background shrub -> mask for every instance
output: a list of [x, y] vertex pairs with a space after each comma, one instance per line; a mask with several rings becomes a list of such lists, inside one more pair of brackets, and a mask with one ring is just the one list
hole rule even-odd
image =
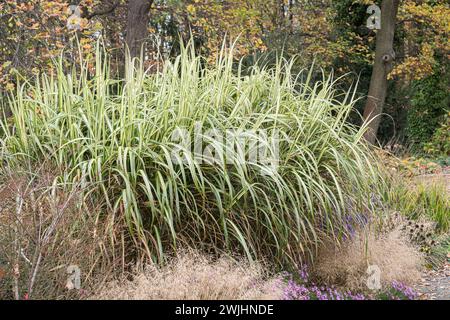
[[430, 142], [426, 143], [424, 149], [426, 153], [435, 157], [446, 158], [447, 163], [445, 164], [449, 165], [448, 159], [450, 156], [450, 112], [447, 112], [442, 123], [436, 130], [432, 137]]
[[406, 134], [413, 152], [423, 153], [423, 149], [426, 143], [430, 142], [435, 132], [443, 122], [445, 116], [448, 111], [448, 107], [450, 104], [450, 97], [448, 93], [449, 82], [442, 72], [435, 72], [434, 74], [421, 80], [416, 80], [413, 85], [411, 100], [407, 118]]

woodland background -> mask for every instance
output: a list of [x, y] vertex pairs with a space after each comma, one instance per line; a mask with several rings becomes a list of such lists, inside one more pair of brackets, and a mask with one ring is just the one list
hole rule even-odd
[[[53, 60], [64, 51], [67, 66], [80, 58], [76, 41], [81, 42], [81, 55], [90, 62], [94, 72], [96, 40], [101, 37], [112, 58], [113, 64], [119, 74], [124, 60], [126, 42], [130, 44], [131, 55], [137, 56], [141, 45], [145, 44], [145, 66], [156, 69], [161, 61], [172, 58], [179, 53], [180, 41], [187, 42], [192, 34], [198, 51], [210, 61], [214, 61], [220, 51], [224, 38], [236, 39], [237, 57], [249, 63], [275, 63], [277, 57], [298, 55], [296, 70], [310, 67], [314, 62], [318, 74], [321, 67], [327, 72], [333, 70], [337, 76], [351, 73], [345, 78], [349, 85], [359, 79], [358, 90], [362, 98], [357, 109], [361, 112], [368, 92], [375, 52], [375, 32], [366, 27], [368, 5], [375, 3], [380, 5], [381, 1], [354, 0], [228, 0], [224, 1], [206, 0], [133, 0], [129, 1], [97, 0], [68, 1], [58, 0], [2, 0], [0, 4], [0, 91], [5, 92], [15, 87], [19, 77], [29, 77], [42, 72], [52, 72]], [[450, 10], [448, 0], [404, 0], [399, 3], [394, 43], [396, 55], [394, 68], [389, 75], [388, 92], [378, 136], [381, 143], [401, 143], [415, 153], [446, 157], [449, 151], [449, 102]], [[73, 17], [68, 5], [79, 5], [81, 19], [76, 21], [82, 28], [70, 30], [66, 27]], [[353, 121], [361, 121], [356, 114]]]

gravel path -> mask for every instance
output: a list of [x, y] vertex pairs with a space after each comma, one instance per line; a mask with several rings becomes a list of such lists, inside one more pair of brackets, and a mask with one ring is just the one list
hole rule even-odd
[[425, 273], [420, 284], [416, 288], [420, 295], [420, 299], [435, 300], [450, 300], [450, 263], [447, 263], [442, 269], [437, 271], [431, 270]]

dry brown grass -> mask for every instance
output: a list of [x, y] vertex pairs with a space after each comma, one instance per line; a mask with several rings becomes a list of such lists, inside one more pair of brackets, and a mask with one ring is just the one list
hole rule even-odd
[[377, 265], [381, 271], [381, 283], [383, 287], [395, 280], [409, 285], [415, 282], [420, 276], [424, 258], [417, 248], [410, 243], [399, 226], [383, 233], [376, 233], [373, 228], [369, 228], [359, 231], [352, 239], [347, 241], [339, 247], [332, 243], [323, 246], [319, 252], [313, 275], [321, 281], [341, 287], [356, 291], [361, 290], [367, 290], [366, 282], [368, 277], [367, 271], [368, 265]]
[[[0, 299], [60, 299], [81, 298], [102, 281], [111, 271], [114, 266], [114, 259], [109, 246], [111, 239], [104, 226], [96, 217], [102, 211], [93, 202], [80, 196], [79, 187], [69, 192], [55, 182], [55, 171], [37, 169], [37, 171], [21, 172], [4, 172], [0, 177]], [[68, 274], [67, 267], [76, 264], [81, 270], [81, 290], [68, 290], [67, 285]]]
[[264, 267], [260, 264], [251, 264], [242, 260], [236, 261], [227, 257], [214, 259], [190, 250], [181, 252], [164, 267], [147, 266], [144, 271], [136, 272], [132, 281], [126, 280], [111, 282], [98, 294], [91, 298], [97, 299], [142, 300], [173, 300], [177, 299], [188, 300], [194, 299], [205, 300], [216, 300], [255, 299], [260, 300], [281, 298], [282, 290], [282, 280], [277, 277], [270, 277]]

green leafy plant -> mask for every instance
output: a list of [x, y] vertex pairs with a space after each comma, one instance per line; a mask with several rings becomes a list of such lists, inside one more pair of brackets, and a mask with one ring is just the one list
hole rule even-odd
[[412, 145], [412, 151], [419, 153], [423, 153], [423, 148], [432, 138], [436, 130], [439, 126], [443, 118], [448, 111], [446, 111], [450, 102], [448, 92], [448, 82], [442, 72], [437, 72], [434, 74], [421, 80], [417, 80], [414, 84], [412, 90], [411, 103], [411, 107], [408, 111], [406, 133], [409, 140]]
[[443, 122], [438, 128], [433, 135], [430, 142], [426, 143], [424, 147], [425, 152], [428, 154], [439, 157], [444, 164], [448, 165], [450, 156], [450, 112], [447, 112]]
[[[177, 58], [164, 64], [157, 74], [149, 74], [140, 66], [127, 65], [125, 81], [111, 78], [107, 59], [98, 45], [94, 78], [89, 75], [85, 64], [68, 71], [59, 66], [55, 76], [44, 74], [33, 80], [23, 82], [9, 98], [12, 117], [0, 122], [0, 152], [3, 167], [17, 168], [26, 163], [49, 163], [66, 169], [58, 178], [59, 184], [81, 184], [82, 194], [94, 195], [106, 214], [124, 217], [133, 241], [142, 248], [142, 252], [155, 260], [161, 261], [182, 244], [198, 248], [244, 252], [249, 260], [266, 257], [277, 263], [295, 263], [305, 254], [312, 253], [315, 245], [325, 237], [340, 238], [345, 232], [346, 216], [356, 215], [358, 210], [367, 208], [371, 195], [381, 187], [380, 173], [376, 159], [361, 138], [366, 127], [356, 128], [346, 121], [354, 102], [353, 89], [341, 94], [334, 89], [337, 80], [323, 74], [322, 82], [310, 83], [310, 72], [294, 76], [290, 72], [293, 61], [279, 60], [274, 68], [256, 67], [243, 75], [229, 48], [224, 49], [215, 64], [204, 67], [203, 58], [196, 55], [193, 46], [184, 47]], [[248, 162], [249, 150], [233, 153], [224, 164], [198, 163], [192, 153], [185, 153], [182, 164], [174, 164], [171, 158], [180, 146], [171, 140], [172, 133], [181, 127], [192, 136], [199, 124], [203, 128], [224, 132], [228, 129], [254, 131], [264, 130], [269, 138], [280, 131], [278, 169], [269, 175], [261, 165]], [[225, 142], [209, 137], [209, 145], [223, 146]]]
[[446, 186], [440, 183], [420, 183], [413, 187], [404, 182], [394, 184], [389, 192], [387, 200], [393, 208], [411, 219], [417, 219], [421, 217], [425, 217], [436, 223], [436, 228], [438, 232], [447, 232], [450, 227], [450, 205], [446, 188]]

